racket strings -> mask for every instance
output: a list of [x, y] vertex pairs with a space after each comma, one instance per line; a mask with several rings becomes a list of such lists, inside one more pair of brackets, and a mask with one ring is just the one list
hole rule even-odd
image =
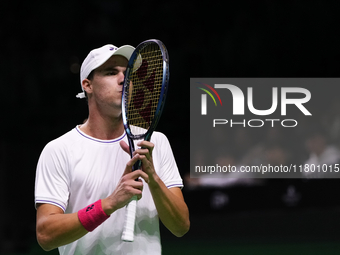
[[145, 47], [139, 52], [139, 56], [136, 58], [133, 69], [135, 71], [130, 74], [129, 81], [129, 88], [127, 91], [126, 100], [128, 100], [126, 113], [129, 124], [136, 127], [131, 131], [133, 135], [145, 133], [152, 123], [158, 104], [159, 98], [161, 93], [163, 77], [163, 60], [162, 53], [158, 46], [159, 45], [150, 44]]

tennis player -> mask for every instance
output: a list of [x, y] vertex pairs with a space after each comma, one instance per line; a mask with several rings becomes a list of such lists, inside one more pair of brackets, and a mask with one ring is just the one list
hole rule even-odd
[[[169, 143], [165, 135], [154, 131], [150, 142], [142, 141], [139, 145], [142, 149], [137, 149], [131, 159], [122, 120], [121, 109], [122, 88], [126, 66], [134, 48], [128, 45], [117, 48], [113, 45], [106, 45], [90, 52], [82, 64], [80, 73], [82, 92], [76, 96], [80, 98], [87, 98], [89, 113], [87, 120], [62, 136], [48, 143], [42, 151], [37, 165], [35, 189], [35, 202], [37, 210], [37, 218], [36, 229], [38, 242], [43, 249], [48, 251], [58, 247], [60, 254], [145, 254], [149, 255], [161, 254], [159, 219], [176, 236], [181, 237], [188, 231], [190, 226], [188, 209], [181, 191], [183, 184]], [[134, 242], [122, 242], [121, 238], [126, 214], [125, 206], [134, 195], [138, 196]], [[138, 160], [142, 160], [142, 169], [132, 172], [132, 166]]]

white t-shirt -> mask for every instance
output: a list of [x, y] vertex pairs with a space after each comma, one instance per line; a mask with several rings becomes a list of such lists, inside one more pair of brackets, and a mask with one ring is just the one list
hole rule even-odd
[[[73, 213], [100, 199], [106, 198], [113, 192], [125, 169], [126, 163], [130, 160], [130, 156], [120, 148], [119, 141], [124, 140], [128, 143], [125, 132], [120, 138], [112, 140], [101, 140], [88, 136], [77, 127], [47, 144], [41, 154], [37, 167], [35, 189], [35, 203], [46, 203], [58, 206], [66, 213]], [[116, 211], [101, 225], [78, 240], [65, 246], [59, 247], [59, 251], [61, 255], [80, 254], [144, 254], [148, 255], [161, 254], [161, 250], [158, 214], [148, 186], [144, 182], [143, 196], [137, 203], [137, 207], [135, 231], [135, 242], [121, 242], [122, 231], [125, 219], [125, 207]], [[153, 160], [156, 172], [168, 188], [175, 187], [182, 187], [183, 185], [168, 139], [162, 133], [154, 132], [150, 141], [155, 144], [153, 152]]]

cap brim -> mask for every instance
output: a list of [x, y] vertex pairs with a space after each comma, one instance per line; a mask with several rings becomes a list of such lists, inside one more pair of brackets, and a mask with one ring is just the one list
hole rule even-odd
[[129, 60], [135, 48], [129, 45], [125, 45], [120, 47], [111, 55], [119, 55], [123, 56]]

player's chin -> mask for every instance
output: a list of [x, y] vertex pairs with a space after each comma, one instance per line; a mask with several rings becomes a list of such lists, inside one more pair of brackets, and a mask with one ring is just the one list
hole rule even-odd
[[120, 111], [121, 113], [122, 107], [121, 102], [116, 102], [111, 105], [112, 109], [114, 109], [116, 111]]
[[110, 111], [114, 112], [118, 112], [121, 113], [122, 106], [121, 103], [121, 99], [119, 100], [115, 99], [115, 100], [110, 99], [112, 100], [108, 100], [106, 103], [107, 108], [111, 110]]
[[118, 96], [115, 96], [112, 100], [111, 98], [111, 102], [110, 104], [114, 107], [121, 107], [122, 103], [122, 98]]

